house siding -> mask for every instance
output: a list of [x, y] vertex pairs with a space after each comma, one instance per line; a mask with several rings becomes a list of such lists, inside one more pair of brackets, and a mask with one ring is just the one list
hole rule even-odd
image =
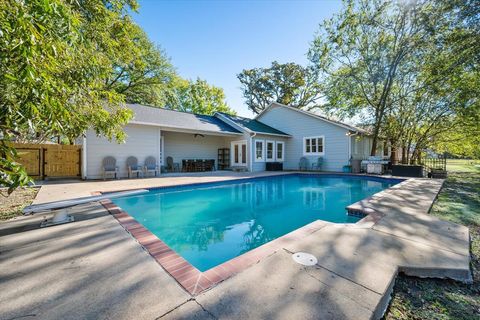
[[[282, 107], [273, 107], [257, 119], [266, 124], [293, 136], [286, 140], [285, 153], [284, 169], [289, 170], [298, 170], [299, 161], [303, 154], [303, 138], [311, 136], [324, 136], [324, 162], [322, 170], [327, 171], [341, 171], [343, 166], [349, 164], [350, 150], [349, 151], [351, 137], [347, 136], [347, 129], [290, 109]], [[306, 156], [310, 164], [316, 162], [319, 156]]]
[[195, 134], [174, 132], [162, 131], [162, 136], [164, 140], [164, 164], [166, 164], [166, 157], [171, 156], [174, 163], [179, 163], [181, 168], [183, 158], [184, 159], [215, 159], [215, 166], [217, 166], [218, 150], [220, 148], [230, 148], [230, 141], [235, 140], [242, 140], [241, 136], [232, 138], [228, 137], [208, 135], [194, 137]]
[[123, 128], [127, 136], [125, 143], [118, 143], [114, 141], [110, 141], [105, 138], [96, 136], [95, 132], [89, 129], [86, 133], [86, 163], [84, 177], [87, 179], [98, 179], [102, 177], [102, 162], [104, 157], [108, 156], [112, 156], [116, 158], [120, 177], [127, 177], [126, 159], [130, 156], [136, 156], [141, 166], [147, 156], [154, 156], [159, 162], [160, 148], [160, 131], [159, 127], [149, 126], [128, 124]]
[[[288, 138], [285, 138], [277, 136], [266, 135], [260, 134], [255, 135], [257, 136], [252, 137], [250, 145], [251, 152], [250, 153], [250, 160], [252, 164], [251, 171], [256, 172], [261, 171], [265, 171], [266, 167], [266, 141], [273, 141], [274, 143], [279, 142], [284, 142], [284, 148], [285, 146], [284, 155], [284, 160], [285, 158]], [[264, 160], [260, 162], [255, 161], [255, 140], [264, 140]], [[275, 158], [272, 162], [278, 162]], [[276, 149], [274, 149], [275, 157], [276, 155]]]

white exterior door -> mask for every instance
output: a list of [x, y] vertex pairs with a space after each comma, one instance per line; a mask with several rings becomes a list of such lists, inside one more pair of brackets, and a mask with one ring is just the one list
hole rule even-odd
[[247, 164], [247, 145], [246, 141], [235, 141], [231, 143], [232, 166], [246, 166]]

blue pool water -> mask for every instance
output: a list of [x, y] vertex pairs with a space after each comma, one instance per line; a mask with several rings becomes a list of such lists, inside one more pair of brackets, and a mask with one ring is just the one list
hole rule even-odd
[[400, 181], [365, 177], [343, 176], [296, 175], [284, 175], [280, 176], [188, 186], [154, 189], [147, 194], [113, 199], [113, 202], [131, 215], [170, 247], [202, 272], [318, 219], [340, 223], [358, 222], [358, 218], [348, 216], [345, 209], [348, 205], [372, 195], [395, 184]]

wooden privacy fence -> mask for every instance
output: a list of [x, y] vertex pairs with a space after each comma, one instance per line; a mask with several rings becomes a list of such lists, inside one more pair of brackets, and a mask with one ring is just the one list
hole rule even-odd
[[17, 161], [21, 163], [26, 169], [28, 174], [33, 177], [39, 179], [65, 177], [81, 177], [81, 146], [77, 145], [40, 144], [26, 144], [14, 143], [13, 146], [17, 149], [18, 157]]

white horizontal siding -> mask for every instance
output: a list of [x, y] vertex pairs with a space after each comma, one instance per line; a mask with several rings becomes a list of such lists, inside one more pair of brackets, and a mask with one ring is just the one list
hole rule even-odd
[[[266, 167], [266, 141], [273, 141], [274, 143], [278, 141], [284, 142], [284, 148], [287, 149], [286, 144], [289, 138], [285, 138], [276, 136], [265, 135], [261, 134], [258, 134], [252, 138], [250, 157], [249, 157], [252, 164], [252, 170], [250, 171], [256, 172], [261, 171], [265, 171]], [[260, 162], [256, 162], [255, 159], [255, 141], [257, 140], [263, 140], [264, 142], [264, 161]], [[274, 153], [276, 157], [276, 151], [274, 148]], [[284, 150], [284, 160], [285, 158], [285, 154], [286, 150]], [[273, 161], [277, 161], [274, 157]]]
[[[257, 120], [284, 132], [292, 136], [292, 138], [286, 140], [285, 153], [284, 169], [297, 170], [300, 158], [303, 157], [303, 137], [316, 136], [324, 136], [324, 164], [321, 170], [328, 171], [341, 171], [343, 166], [349, 164], [349, 141], [350, 137], [346, 135], [348, 130], [338, 126], [284, 107], [272, 107]], [[316, 162], [319, 156], [307, 156], [310, 164]]]
[[125, 143], [118, 143], [114, 141], [109, 141], [102, 137], [97, 137], [94, 131], [90, 130], [86, 132], [86, 172], [85, 177], [88, 179], [97, 179], [102, 177], [102, 160], [107, 156], [112, 156], [116, 158], [120, 177], [127, 177], [126, 159], [130, 156], [136, 156], [140, 165], [143, 165], [145, 158], [149, 156], [154, 156], [159, 162], [160, 149], [159, 144], [160, 130], [158, 127], [129, 124], [123, 128], [127, 136]]
[[166, 159], [168, 156], [172, 157], [174, 162], [182, 166], [182, 160], [195, 159], [215, 159], [215, 166], [217, 166], [218, 150], [220, 148], [230, 147], [230, 141], [239, 138], [234, 138], [218, 136], [204, 135], [203, 137], [189, 133], [172, 132], [162, 131], [162, 136], [164, 140], [164, 162], [166, 165]]

